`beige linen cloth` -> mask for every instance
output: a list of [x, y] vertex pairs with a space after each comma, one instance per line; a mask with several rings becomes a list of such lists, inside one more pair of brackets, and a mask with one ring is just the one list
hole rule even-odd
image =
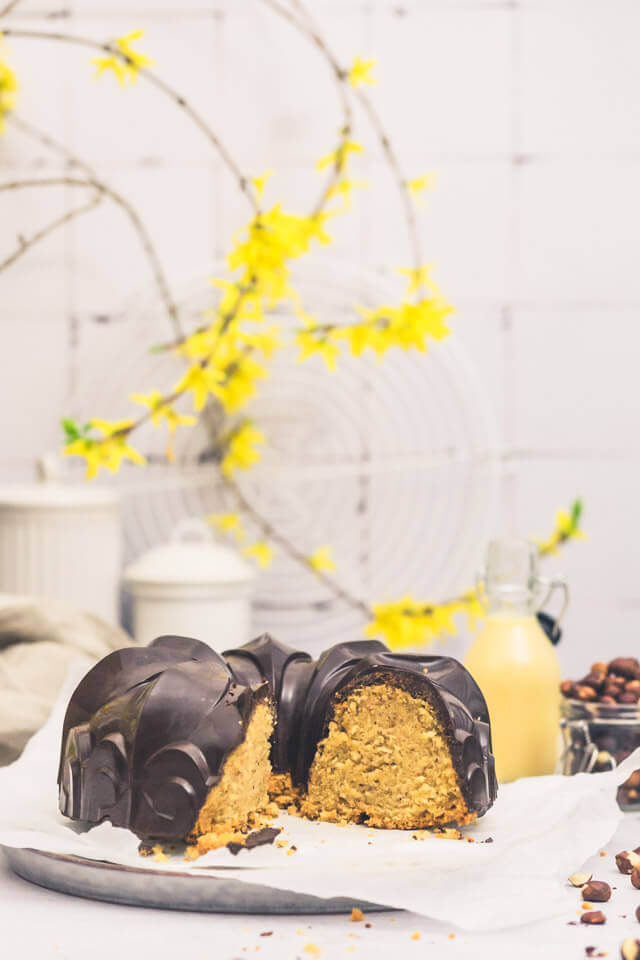
[[90, 614], [67, 608], [52, 601], [33, 597], [0, 594], [0, 765], [6, 765], [18, 757], [27, 741], [46, 721], [67, 673], [68, 666], [74, 659], [84, 656], [95, 662], [112, 650], [132, 644], [131, 638], [120, 628], [109, 624]]

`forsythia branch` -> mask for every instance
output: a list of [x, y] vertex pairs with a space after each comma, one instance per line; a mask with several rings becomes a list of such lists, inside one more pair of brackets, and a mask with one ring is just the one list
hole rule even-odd
[[31, 248], [61, 227], [83, 214], [91, 211], [102, 202], [102, 196], [98, 193], [88, 202], [70, 210], [52, 221], [30, 237], [21, 239], [20, 243], [13, 253], [0, 262], [0, 272], [9, 267]]
[[260, 210], [251, 184], [243, 174], [229, 150], [221, 139], [205, 120], [200, 113], [193, 108], [186, 98], [155, 73], [146, 67], [132, 64], [130, 59], [116, 44], [99, 42], [89, 38], [54, 31], [36, 30], [27, 30], [20, 28], [4, 28], [3, 36], [19, 39], [38, 39], [47, 40], [80, 46], [116, 58], [129, 67], [135, 66], [136, 72], [168, 98], [183, 111], [214, 147], [234, 177], [239, 188], [255, 211]]

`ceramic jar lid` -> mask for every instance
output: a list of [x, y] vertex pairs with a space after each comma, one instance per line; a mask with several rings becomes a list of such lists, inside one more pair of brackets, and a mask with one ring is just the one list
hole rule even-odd
[[125, 570], [124, 581], [129, 591], [135, 595], [149, 588], [170, 589], [183, 586], [216, 587], [249, 586], [255, 578], [254, 570], [234, 549], [214, 541], [207, 527], [200, 521], [186, 521], [177, 528], [171, 540], [166, 544], [153, 548], [141, 556]]
[[97, 486], [71, 485], [46, 482], [48, 483], [29, 483], [0, 487], [0, 510], [78, 510], [97, 507], [111, 507], [118, 502], [117, 492], [109, 488]]

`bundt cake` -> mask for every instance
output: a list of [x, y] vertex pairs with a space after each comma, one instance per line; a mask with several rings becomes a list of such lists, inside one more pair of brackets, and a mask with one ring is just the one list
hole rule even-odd
[[111, 653], [89, 671], [73, 693], [65, 716], [58, 780], [61, 812], [71, 818], [96, 823], [107, 820], [130, 829], [145, 841], [191, 840], [218, 832], [248, 829], [273, 800], [310, 818], [391, 828], [421, 828], [467, 823], [486, 813], [497, 793], [487, 705], [475, 681], [462, 665], [451, 658], [393, 654], [379, 641], [362, 641], [335, 645], [316, 660], [264, 636], [220, 656], [200, 640], [162, 636], [146, 648], [130, 647]]

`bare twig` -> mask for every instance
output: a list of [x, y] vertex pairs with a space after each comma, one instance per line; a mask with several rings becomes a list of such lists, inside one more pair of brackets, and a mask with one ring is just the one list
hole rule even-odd
[[136, 233], [149, 263], [159, 294], [168, 315], [176, 337], [185, 336], [181, 324], [178, 305], [172, 295], [167, 277], [148, 231], [131, 202], [101, 179], [89, 164], [48, 134], [31, 125], [14, 114], [10, 114], [7, 119], [18, 129], [45, 146], [85, 173], [95, 188], [107, 196], [123, 210]]
[[137, 73], [176, 104], [183, 111], [214, 147], [234, 177], [239, 187], [255, 211], [259, 213], [259, 204], [250, 183], [241, 171], [225, 144], [203, 118], [181, 94], [148, 68], [131, 64], [130, 58], [116, 46], [108, 42], [101, 42], [85, 37], [52, 31], [5, 28], [2, 35], [18, 39], [40, 39], [60, 42], [83, 47], [105, 54], [117, 57], [125, 64], [136, 67]]
[[0, 17], [6, 16], [14, 10], [17, 5], [22, 1], [20, 0], [11, 0], [5, 7], [0, 10]]
[[88, 202], [70, 210], [54, 220], [28, 238], [23, 238], [13, 253], [0, 262], [0, 272], [9, 267], [31, 248], [61, 227], [75, 218], [94, 209], [102, 200], [102, 194], [98, 193]]
[[224, 482], [242, 510], [248, 515], [260, 530], [263, 536], [279, 546], [284, 551], [296, 561], [307, 569], [339, 599], [369, 619], [373, 618], [373, 613], [366, 603], [348, 592], [335, 580], [324, 571], [316, 569], [310, 562], [309, 558], [293, 544], [265, 518], [260, 513], [246, 497], [236, 482], [231, 478], [223, 477]]
[[[353, 112], [346, 88], [343, 82], [344, 78], [340, 66], [318, 32], [314, 30], [308, 30], [300, 23], [292, 12], [276, 0], [263, 0], [264, 4], [305, 34], [323, 54], [329, 65], [336, 81], [336, 86], [341, 105], [343, 116], [343, 121], [340, 133], [340, 145], [344, 145], [352, 134], [353, 128]], [[337, 182], [344, 167], [344, 157], [338, 148], [333, 166], [328, 180], [321, 192], [320, 196], [313, 209], [312, 215], [318, 216], [329, 199], [333, 187]]]
[[[393, 175], [400, 193], [407, 226], [412, 257], [416, 269], [420, 267], [423, 259], [414, 206], [408, 187], [406, 177], [380, 118], [371, 100], [361, 88], [357, 86], [353, 92], [360, 102], [376, 134]], [[262, 0], [273, 10], [288, 21], [311, 41], [327, 59], [338, 84], [342, 97], [348, 99], [346, 91], [348, 80], [348, 71], [342, 67], [318, 29], [309, 12], [300, 0], [289, 0], [297, 13], [274, 0]]]

